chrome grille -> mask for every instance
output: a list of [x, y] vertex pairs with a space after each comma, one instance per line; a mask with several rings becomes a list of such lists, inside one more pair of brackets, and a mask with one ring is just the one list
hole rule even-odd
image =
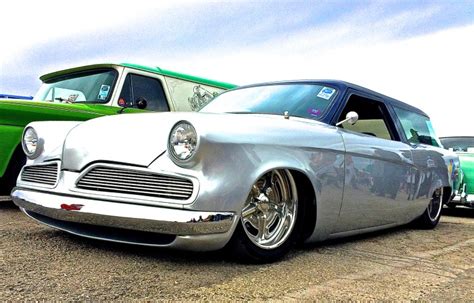
[[58, 163], [55, 162], [50, 164], [25, 166], [21, 173], [21, 180], [27, 182], [32, 182], [47, 185], [53, 186], [56, 184], [58, 173]]
[[193, 184], [190, 180], [182, 178], [140, 171], [111, 167], [95, 167], [80, 178], [76, 185], [78, 188], [97, 191], [117, 193], [137, 195], [172, 199], [179, 200], [185, 200], [190, 198], [193, 192]]

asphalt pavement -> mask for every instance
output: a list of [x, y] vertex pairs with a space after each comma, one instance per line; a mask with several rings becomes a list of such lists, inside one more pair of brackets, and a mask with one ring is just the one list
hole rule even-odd
[[436, 230], [420, 230], [407, 226], [370, 234], [314, 244], [295, 249], [281, 262], [263, 265], [238, 264], [221, 252], [207, 253], [193, 253], [110, 243], [77, 237], [39, 224], [28, 218], [11, 203], [3, 201], [0, 205], [0, 301], [102, 300], [171, 300], [254, 301], [373, 300], [406, 300], [473, 301], [474, 295], [474, 209], [444, 209], [441, 221]]

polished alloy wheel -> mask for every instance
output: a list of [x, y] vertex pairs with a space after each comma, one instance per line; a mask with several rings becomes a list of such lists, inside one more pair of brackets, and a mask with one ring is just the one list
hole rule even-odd
[[441, 189], [437, 189], [434, 193], [432, 199], [431, 199], [427, 209], [428, 217], [429, 215], [430, 220], [435, 221], [439, 216], [441, 212], [442, 208], [442, 202], [443, 190]]
[[274, 170], [264, 175], [254, 184], [241, 213], [241, 219], [244, 230], [246, 234], [253, 244], [263, 249], [273, 249], [278, 247], [288, 239], [295, 225], [297, 213], [298, 203], [296, 187], [294, 180], [291, 174], [288, 170], [280, 169], [282, 170]]

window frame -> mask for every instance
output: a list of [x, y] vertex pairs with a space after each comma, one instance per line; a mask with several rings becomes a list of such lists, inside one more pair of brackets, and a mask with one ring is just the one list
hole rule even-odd
[[427, 118], [427, 120], [431, 122], [431, 121], [430, 117], [424, 114], [418, 112], [412, 111], [409, 109], [399, 106], [393, 106], [392, 104], [392, 109], [397, 121], [398, 121], [399, 125], [399, 127], [403, 136], [404, 140], [405, 143], [410, 145], [411, 146], [417, 146], [421, 144], [421, 145], [428, 146], [436, 148], [443, 148], [443, 146], [439, 137], [434, 132], [435, 138], [434, 136], [435, 141], [437, 138], [438, 146], [432, 145], [433, 144], [420, 143], [422, 142], [414, 143], [409, 141], [405, 133], [405, 130], [399, 115], [397, 113], [395, 108], [397, 108], [400, 110], [411, 112], [414, 114]]
[[[127, 83], [126, 81], [128, 76], [130, 75], [130, 88], [133, 99], [135, 97], [134, 92], [133, 81], [132, 77], [135, 76], [144, 77], [149, 79], [156, 80], [161, 86], [162, 92], [165, 99], [165, 104], [168, 110], [164, 111], [158, 111], [150, 110], [146, 108], [144, 110], [152, 112], [167, 112], [172, 111], [172, 107], [170, 105], [170, 99], [164, 79], [151, 75], [148, 73], [142, 73], [138, 71], [132, 70], [126, 70], [123, 74], [123, 79], [121, 82], [121, 88], [117, 95], [117, 106], [122, 107], [118, 103], [121, 95], [124, 88]], [[127, 108], [138, 108], [133, 106]], [[132, 100], [133, 104], [135, 104], [135, 100]]]
[[[348, 88], [342, 100], [341, 104], [335, 114], [332, 120], [331, 125], [336, 125], [340, 120], [340, 118], [345, 119], [345, 117], [341, 117], [341, 115], [344, 111], [348, 103], [352, 96], [355, 96], [367, 99], [378, 105], [380, 109], [389, 133], [391, 137], [390, 141], [401, 142], [406, 143], [401, 135], [396, 121], [398, 117], [394, 116], [393, 112], [390, 107], [391, 105], [387, 103], [384, 99], [378, 96], [355, 90], [356, 89]], [[390, 140], [385, 138], [377, 137], [372, 137], [375, 138], [385, 140]], [[364, 133], [356, 132], [362, 134]]]
[[100, 104], [105, 105], [111, 103], [112, 100], [114, 100], [114, 95], [116, 91], [117, 87], [119, 87], [118, 83], [120, 82], [120, 75], [119, 71], [115, 68], [111, 67], [103, 67], [99, 68], [88, 69], [62, 74], [48, 79], [42, 82], [45, 84], [49, 84], [52, 82], [62, 81], [72, 77], [70, 76], [78, 76], [85, 75], [85, 76], [99, 73], [112, 71], [114, 74], [114, 79], [111, 85], [111, 89], [112, 93], [107, 96], [107, 99], [102, 102], [96, 101], [88, 101], [78, 102], [78, 104]]

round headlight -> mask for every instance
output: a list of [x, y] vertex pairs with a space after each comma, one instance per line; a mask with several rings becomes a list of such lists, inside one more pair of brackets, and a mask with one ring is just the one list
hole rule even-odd
[[29, 158], [34, 158], [38, 153], [38, 146], [39, 140], [38, 136], [36, 132], [33, 127], [30, 127], [26, 128], [23, 134], [22, 142], [22, 146], [25, 153]]
[[190, 159], [195, 153], [197, 148], [197, 134], [193, 126], [189, 123], [185, 121], [180, 121], [173, 127], [170, 133], [169, 140], [169, 149], [171, 154], [176, 160], [183, 161]]

